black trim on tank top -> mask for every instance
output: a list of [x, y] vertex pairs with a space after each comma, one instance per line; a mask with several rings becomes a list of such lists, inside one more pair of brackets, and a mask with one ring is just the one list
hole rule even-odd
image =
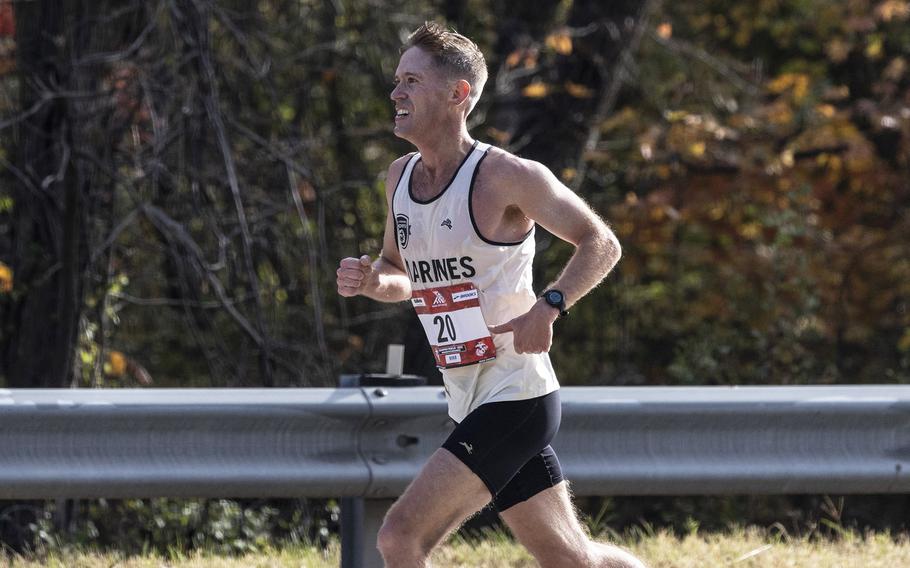
[[395, 239], [396, 247], [400, 252], [400, 246], [397, 231], [397, 219], [394, 206], [395, 198], [402, 179], [410, 163], [417, 154], [416, 151], [410, 155], [403, 168], [395, 185], [389, 206], [393, 223], [393, 228], [395, 231]]
[[[429, 204], [435, 201], [445, 194], [457, 177], [465, 163], [473, 153], [478, 144], [476, 140], [475, 140], [470, 149], [461, 162], [448, 183], [439, 194], [426, 201], [421, 201], [414, 196], [412, 189], [413, 169], [408, 179], [408, 189], [409, 197], [416, 203], [424, 205]], [[418, 161], [413, 165], [415, 170], [417, 163], [422, 159], [418, 157]]]
[[469, 187], [468, 196], [468, 203], [469, 215], [475, 232], [480, 239], [486, 243], [495, 246], [515, 246], [524, 243], [534, 230], [534, 225], [521, 240], [513, 242], [499, 242], [488, 239], [481, 233], [474, 216], [473, 209], [473, 195], [475, 182], [481, 163], [487, 156], [489, 152], [489, 148], [478, 161], [473, 172]]

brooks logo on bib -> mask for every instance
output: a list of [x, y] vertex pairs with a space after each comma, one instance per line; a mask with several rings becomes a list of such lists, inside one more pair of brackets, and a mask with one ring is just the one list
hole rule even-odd
[[411, 302], [425, 331], [433, 352], [438, 367], [449, 368], [475, 364], [495, 359], [496, 350], [481, 311], [478, 291], [471, 282], [454, 285], [413, 291]]

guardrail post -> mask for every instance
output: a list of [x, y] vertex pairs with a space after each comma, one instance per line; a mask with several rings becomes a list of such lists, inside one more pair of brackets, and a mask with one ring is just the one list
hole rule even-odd
[[[341, 568], [383, 568], [384, 564], [376, 545], [377, 534], [386, 513], [396, 499], [352, 497], [341, 499]], [[424, 386], [427, 382], [425, 377], [402, 374], [403, 346], [397, 345], [389, 345], [387, 374], [342, 375], [339, 380], [339, 386], [343, 388], [375, 388], [377, 393], [388, 387], [403, 387]]]

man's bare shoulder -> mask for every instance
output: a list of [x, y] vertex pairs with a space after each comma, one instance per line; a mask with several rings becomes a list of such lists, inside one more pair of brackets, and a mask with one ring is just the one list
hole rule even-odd
[[484, 166], [483, 179], [484, 184], [502, 191], [517, 190], [525, 190], [537, 187], [548, 180], [553, 175], [547, 167], [539, 162], [533, 160], [522, 158], [499, 148], [491, 147], [485, 160]]
[[392, 162], [387, 171], [387, 176], [386, 193], [390, 196], [393, 192], [402, 174], [407, 163], [416, 152], [411, 152], [398, 158]]

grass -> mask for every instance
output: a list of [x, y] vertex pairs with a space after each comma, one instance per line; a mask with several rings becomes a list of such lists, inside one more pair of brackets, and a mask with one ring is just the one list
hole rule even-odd
[[[813, 538], [794, 538], [756, 529], [739, 529], [724, 533], [699, 534], [694, 532], [681, 538], [662, 531], [652, 535], [626, 538], [618, 543], [628, 548], [645, 560], [653, 568], [705, 568], [722, 567], [745, 568], [892, 568], [910, 565], [910, 539], [906, 536], [895, 537], [885, 534], [862, 534], [844, 530], [836, 540]], [[325, 551], [305, 546], [290, 546], [237, 557], [223, 557], [204, 552], [185, 554], [174, 552], [167, 556], [123, 557], [117, 554], [86, 551], [56, 552], [30, 559], [0, 556], [0, 566], [12, 568], [31, 568], [41, 566], [56, 568], [300, 568], [334, 568], [339, 566], [340, 549], [336, 541]], [[537, 565], [524, 549], [502, 533], [494, 533], [482, 540], [454, 538], [434, 554], [434, 568], [531, 568]]]

